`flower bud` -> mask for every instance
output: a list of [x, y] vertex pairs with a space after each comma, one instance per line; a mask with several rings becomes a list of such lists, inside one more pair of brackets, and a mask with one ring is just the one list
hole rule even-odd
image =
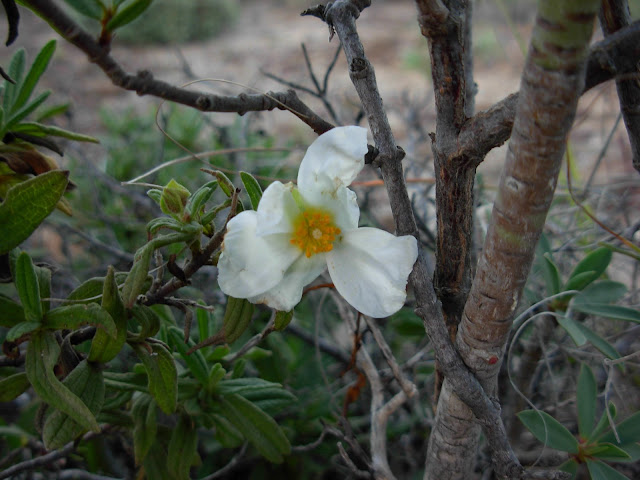
[[163, 189], [161, 198], [160, 199], [160, 205], [161, 209], [165, 214], [174, 215], [181, 215], [187, 202], [187, 201], [191, 194], [188, 189], [172, 179]]

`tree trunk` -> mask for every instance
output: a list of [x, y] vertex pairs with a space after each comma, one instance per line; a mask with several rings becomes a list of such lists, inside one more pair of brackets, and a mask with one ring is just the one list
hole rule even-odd
[[[578, 99], [584, 83], [584, 67], [587, 48], [600, 2], [596, 0], [541, 0], [538, 5], [538, 15], [523, 76], [515, 121], [490, 225], [456, 339], [456, 345], [467, 366], [474, 372], [489, 395], [495, 395], [498, 375], [510, 327], [531, 267], [536, 245], [552, 200], [568, 134], [574, 119]], [[479, 429], [469, 409], [452, 391], [446, 378], [438, 405], [438, 410], [427, 453], [425, 479], [466, 479], [471, 477]]]

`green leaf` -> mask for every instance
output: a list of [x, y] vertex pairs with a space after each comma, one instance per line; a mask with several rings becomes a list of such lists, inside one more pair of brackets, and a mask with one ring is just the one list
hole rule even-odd
[[0, 294], [0, 327], [10, 328], [13, 327], [19, 323], [25, 321], [25, 314], [22, 306], [6, 296]]
[[584, 303], [579, 303], [576, 305], [572, 305], [573, 309], [587, 314], [594, 315], [616, 320], [631, 321], [629, 322], [640, 323], [640, 311], [635, 309], [623, 306], [606, 304]]
[[26, 252], [23, 252], [17, 257], [15, 277], [14, 282], [24, 310], [25, 318], [28, 322], [42, 322], [43, 312], [39, 285], [34, 265], [30, 257]]
[[162, 190], [160, 189], [151, 189], [146, 192], [147, 195], [159, 205], [161, 200], [162, 194]]
[[578, 442], [568, 429], [561, 424], [555, 419], [546, 413], [538, 410], [525, 410], [516, 415], [529, 431], [540, 441], [546, 445], [557, 450], [565, 451], [571, 453], [578, 453], [579, 449]]
[[573, 304], [610, 304], [616, 302], [625, 295], [628, 290], [626, 286], [622, 283], [609, 280], [600, 280], [602, 281], [597, 281], [588, 286], [573, 298]]
[[134, 0], [124, 8], [118, 11], [108, 23], [105, 27], [107, 31], [113, 31], [129, 23], [134, 20], [144, 12], [152, 2], [152, 0]]
[[26, 334], [34, 331], [43, 326], [40, 322], [26, 322], [21, 322], [16, 325], [9, 330], [6, 335], [6, 341], [14, 341]]
[[183, 333], [176, 327], [168, 327], [167, 332], [169, 343], [175, 350], [177, 350], [187, 365], [194, 377], [206, 388], [209, 384], [209, 369], [206, 361], [201, 351], [197, 350], [190, 354], [187, 354], [187, 350], [195, 344], [191, 341], [186, 344], [185, 345]]
[[213, 413], [209, 416], [215, 424], [215, 436], [224, 448], [238, 448], [244, 441], [244, 437], [232, 423], [228, 419], [221, 415]]
[[249, 400], [264, 411], [275, 412], [288, 405], [294, 403], [297, 399], [292, 393], [283, 388], [281, 384], [266, 381], [258, 378], [238, 378], [232, 379], [222, 380], [214, 391], [222, 395], [235, 394], [240, 395]]
[[183, 227], [183, 223], [171, 217], [160, 217], [153, 219], [147, 224], [146, 229], [151, 235], [155, 235], [157, 231], [163, 228], [166, 228], [178, 231]]
[[9, 116], [4, 127], [4, 132], [11, 131], [13, 127], [17, 125], [18, 123], [29, 115], [34, 111], [42, 104], [44, 103], [51, 93], [52, 92], [47, 90], [39, 94], [34, 100], [18, 110], [16, 112]]
[[[604, 411], [601, 416], [595, 428], [591, 434], [591, 439], [596, 439], [602, 435], [605, 429], [609, 424], [609, 417], [606, 411]], [[615, 418], [617, 414], [615, 406], [611, 401], [608, 405], [609, 413], [612, 419], [616, 419]]]
[[43, 325], [48, 328], [56, 330], [67, 329], [75, 330], [82, 326], [88, 325], [92, 325], [104, 330], [110, 337], [115, 339], [117, 335], [117, 328], [112, 318], [107, 311], [97, 304], [93, 303], [87, 304], [78, 304], [62, 306], [51, 310], [44, 316]]
[[[587, 254], [576, 266], [570, 275], [564, 290], [581, 290], [587, 285], [600, 277], [606, 270], [612, 258], [612, 251], [606, 247], [601, 247]], [[592, 280], [587, 281], [588, 277]], [[582, 275], [588, 273], [590, 275]]]
[[[103, 292], [105, 280], [106, 277], [92, 277], [78, 286], [67, 296], [67, 300], [72, 301], [75, 303], [82, 300], [86, 300], [86, 303], [97, 302], [100, 300]], [[125, 272], [115, 272], [115, 279], [118, 286], [123, 284], [128, 274]]]
[[129, 336], [128, 340], [135, 342], [145, 341], [147, 338], [154, 337], [158, 332], [160, 328], [160, 319], [154, 310], [144, 305], [138, 304], [133, 306], [132, 310], [131, 310], [133, 318], [140, 324], [140, 331]]
[[587, 339], [582, 330], [579, 328], [580, 324], [572, 319], [568, 317], [557, 317], [558, 324], [567, 331], [577, 346], [581, 346], [586, 343]]
[[631, 455], [623, 449], [610, 443], [599, 443], [585, 450], [585, 456], [592, 457], [596, 457], [601, 460], [614, 461], [627, 461], [631, 460]]
[[597, 397], [597, 388], [595, 378], [593, 373], [589, 366], [583, 363], [578, 377], [576, 397], [577, 395], [578, 426], [581, 438], [588, 439], [593, 430], [596, 415]]
[[573, 459], [570, 459], [565, 462], [558, 467], [558, 470], [564, 472], [571, 474], [571, 480], [575, 479], [576, 473], [577, 475], [578, 466], [577, 462]]
[[215, 363], [209, 372], [208, 379], [209, 391], [214, 391], [220, 381], [225, 377], [226, 371], [220, 363]]
[[153, 247], [150, 243], [138, 249], [134, 257], [134, 263], [122, 289], [122, 299], [126, 308], [131, 308], [136, 301], [138, 296], [144, 291], [143, 288], [146, 282], [150, 263], [153, 252]]
[[133, 438], [134, 440], [134, 453], [136, 465], [140, 465], [145, 458], [156, 438], [157, 430], [157, 416], [156, 403], [150, 395], [143, 394], [136, 397], [133, 403], [132, 410], [132, 416], [134, 420]]
[[[616, 430], [620, 438], [620, 444], [624, 444], [640, 442], [640, 412], [635, 413], [616, 426]], [[610, 431], [599, 438], [599, 442], [618, 444], [614, 432]]]
[[212, 172], [215, 176], [221, 189], [227, 197], [232, 197], [235, 191], [235, 187], [228, 177], [224, 173], [219, 171]]
[[187, 202], [186, 208], [195, 219], [199, 218], [201, 211], [206, 203], [210, 198], [218, 186], [218, 182], [214, 180], [207, 183], [194, 192]]
[[30, 382], [36, 392], [44, 402], [65, 413], [85, 429], [99, 432], [99, 427], [94, 415], [83, 401], [58, 380], [54, 372], [54, 368], [58, 360], [60, 349], [53, 332], [45, 330], [39, 330], [33, 334], [27, 348], [25, 363], [25, 369]]
[[189, 473], [190, 468], [197, 456], [197, 450], [198, 438], [196, 429], [191, 418], [186, 415], [180, 415], [176, 426], [172, 431], [171, 437], [169, 442], [167, 458], [167, 468], [170, 474], [177, 480], [190, 480]]
[[594, 332], [583, 324], [578, 322], [574, 322], [576, 329], [580, 331], [585, 338], [595, 347], [606, 356], [611, 359], [615, 359], [620, 358], [620, 355], [615, 348], [615, 347]]
[[[105, 387], [102, 372], [99, 366], [83, 360], [74, 368], [64, 380], [63, 384], [74, 394], [84, 402], [93, 415], [97, 416], [101, 409], [104, 401]], [[47, 417], [44, 424], [42, 433], [45, 446], [49, 450], [60, 448], [85, 433], [87, 429], [81, 425], [66, 413], [59, 410], [54, 410]]]
[[111, 337], [106, 331], [101, 329], [97, 330], [95, 335], [91, 343], [91, 347], [88, 358], [91, 361], [105, 363], [113, 359], [122, 349], [126, 340], [127, 334], [127, 313], [121, 298], [115, 276], [115, 272], [114, 267], [110, 266], [104, 282], [104, 286], [102, 296], [102, 308], [109, 314], [113, 321], [117, 332], [115, 337]]
[[110, 372], [106, 371], [104, 376], [106, 386], [110, 389], [126, 392], [133, 392], [137, 391], [145, 393], [148, 393], [148, 376], [144, 373], [130, 372], [122, 373]]
[[274, 327], [276, 331], [281, 331], [285, 329], [293, 319], [293, 310], [287, 312], [281, 311], [277, 311], [275, 317], [274, 323]]
[[290, 454], [290, 446], [289, 441], [273, 418], [268, 415], [248, 400], [238, 394], [230, 394], [219, 399], [222, 409], [221, 414], [228, 419], [231, 424], [242, 433], [247, 440], [257, 449], [259, 453], [272, 463], [282, 463], [284, 455]]
[[15, 85], [5, 81], [4, 84], [5, 85], [3, 99], [3, 111], [8, 113], [11, 111], [15, 96], [22, 81], [26, 57], [25, 50], [21, 48], [12, 56], [7, 73], [15, 81]]
[[550, 253], [545, 253], [540, 262], [543, 276], [548, 295], [554, 295], [560, 292], [561, 278], [558, 268], [553, 261]]
[[588, 271], [586, 272], [582, 272], [572, 277], [568, 280], [563, 288], [564, 291], [577, 290], [581, 290], [598, 278], [597, 271]]
[[150, 345], [134, 344], [132, 346], [134, 350], [144, 365], [148, 376], [148, 387], [149, 391], [162, 411], [167, 414], [171, 414], [175, 411], [177, 402], [177, 370], [172, 356], [162, 345], [154, 343]]
[[3, 227], [3, 234], [0, 238], [0, 254], [6, 253], [24, 241], [47, 216], [53, 211], [64, 192], [68, 182], [68, 171], [53, 170], [29, 179], [9, 189], [4, 201], [0, 206], [0, 223]]
[[68, 103], [59, 104], [51, 106], [44, 108], [38, 112], [38, 114], [36, 118], [36, 122], [43, 122], [43, 121], [65, 113], [69, 111], [71, 105], [67, 102]]
[[250, 199], [251, 204], [254, 210], [257, 210], [262, 194], [262, 190], [258, 181], [249, 173], [242, 171], [241, 170], [240, 175], [241, 179], [245, 187], [245, 189]]
[[589, 460], [589, 458], [586, 462], [589, 473], [592, 480], [629, 480], [629, 478], [622, 474], [603, 462], [598, 460]]
[[93, 19], [100, 21], [102, 18], [103, 13], [102, 9], [100, 5], [97, 1], [93, 0], [64, 0], [67, 4], [79, 13]]
[[29, 380], [25, 372], [20, 372], [7, 377], [0, 380], [0, 402], [10, 402], [23, 393], [29, 388], [30, 384]]
[[16, 133], [26, 133], [30, 135], [42, 137], [47, 136], [53, 136], [78, 141], [93, 143], [99, 143], [99, 140], [93, 137], [69, 131], [55, 126], [42, 124], [35, 122], [23, 122], [11, 129], [12, 132]]
[[254, 305], [246, 299], [240, 299], [229, 296], [227, 300], [227, 305], [223, 321], [225, 337], [226, 342], [230, 344], [237, 340], [249, 326], [254, 309]]
[[42, 309], [45, 314], [49, 311], [50, 306], [51, 288], [51, 269], [39, 266], [35, 266], [35, 271], [38, 282], [40, 292]]
[[42, 75], [46, 69], [56, 49], [56, 40], [50, 40], [39, 52], [24, 80], [14, 102], [10, 113], [14, 112], [18, 109], [23, 107], [29, 99]]

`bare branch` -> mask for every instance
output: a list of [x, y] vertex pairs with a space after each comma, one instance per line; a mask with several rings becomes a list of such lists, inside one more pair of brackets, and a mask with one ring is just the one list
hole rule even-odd
[[[640, 84], [637, 79], [627, 79], [617, 78], [616, 84], [621, 110], [631, 146], [634, 168], [640, 172]], [[619, 0], [603, 0], [599, 15], [601, 25], [606, 37], [629, 25], [631, 21], [628, 2]], [[620, 70], [617, 57], [613, 59], [616, 70]], [[640, 73], [640, 69], [636, 66], [636, 73]]]
[[[426, 257], [421, 253], [408, 280], [415, 291], [418, 307], [416, 312], [424, 322], [444, 374], [451, 379], [454, 390], [472, 410], [482, 426], [492, 448], [492, 456], [497, 470], [514, 478], [520, 475], [522, 468], [510, 447], [500, 415], [500, 408], [486, 394], [476, 378], [468, 370], [454, 348], [444, 323], [441, 309], [428, 274]], [[359, 95], [366, 115], [369, 121], [375, 142], [380, 151], [379, 162], [388, 192], [398, 235], [417, 235], [417, 229], [406, 187], [395, 141], [388, 122], [376, 84], [373, 68], [366, 58], [357, 32], [351, 3], [346, 0], [339, 0], [331, 5], [327, 13], [327, 21], [333, 25], [341, 41], [347, 57], [352, 81]]]
[[87, 54], [89, 60], [100, 67], [113, 84], [126, 90], [134, 91], [139, 95], [149, 95], [193, 107], [204, 112], [234, 112], [241, 115], [250, 111], [261, 111], [277, 109], [288, 110], [312, 128], [317, 134], [321, 134], [334, 127], [330, 124], [316, 114], [299, 99], [293, 90], [282, 92], [270, 92], [266, 94], [242, 94], [235, 96], [221, 96], [180, 88], [159, 80], [154, 79], [152, 73], [146, 70], [140, 71], [135, 75], [127, 73], [110, 54], [108, 48], [103, 46], [84, 30], [53, 2], [45, 0], [25, 0], [23, 3], [44, 19], [66, 40]]

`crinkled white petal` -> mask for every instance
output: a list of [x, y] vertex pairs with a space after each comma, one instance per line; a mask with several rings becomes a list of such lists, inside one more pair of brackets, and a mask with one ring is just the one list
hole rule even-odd
[[406, 286], [409, 275], [417, 258], [417, 240], [411, 236], [397, 237], [380, 229], [370, 228], [359, 228], [345, 233], [341, 242], [334, 244], [334, 249], [327, 253], [327, 262], [330, 275], [336, 288], [346, 301], [362, 313], [375, 318], [387, 317], [400, 309], [404, 304], [406, 297]]
[[269, 185], [263, 193], [257, 211], [257, 225], [256, 229], [257, 235], [261, 236], [279, 233], [291, 233], [293, 229], [292, 220], [299, 213], [299, 209], [295, 202], [291, 192], [294, 187], [292, 183], [282, 184], [279, 180]]
[[263, 303], [274, 309], [282, 311], [289, 311], [295, 307], [300, 301], [302, 296], [303, 288], [317, 278], [326, 268], [326, 261], [325, 254], [316, 254], [309, 258], [303, 255], [291, 265], [280, 282], [274, 287], [265, 293], [249, 298], [252, 303]]
[[298, 187], [302, 193], [313, 190], [331, 194], [340, 186], [348, 186], [355, 178], [364, 166], [364, 157], [368, 150], [367, 145], [367, 129], [355, 126], [333, 128], [316, 139], [308, 149], [301, 163], [298, 175]]
[[360, 214], [355, 192], [341, 185], [332, 195], [326, 194], [321, 194], [316, 191], [310, 191], [300, 192], [305, 202], [311, 206], [323, 209], [332, 213], [334, 222], [343, 232], [357, 228]]
[[268, 291], [280, 282], [288, 269], [302, 254], [301, 250], [290, 243], [290, 236], [286, 234], [277, 234], [260, 237], [256, 235], [257, 214], [253, 211], [246, 211], [237, 215], [228, 223], [221, 254], [218, 261], [218, 281], [223, 292], [237, 298], [249, 298]]

